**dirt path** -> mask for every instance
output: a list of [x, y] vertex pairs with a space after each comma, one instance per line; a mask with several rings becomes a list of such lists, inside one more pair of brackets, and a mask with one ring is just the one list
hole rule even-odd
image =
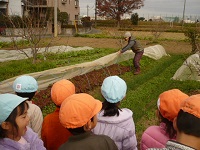
[[[55, 45], [61, 45], [78, 46], [89, 46], [95, 48], [115, 48], [116, 50], [116, 51], [120, 49], [121, 45], [120, 44], [120, 40], [118, 39], [109, 39], [91, 38], [73, 37], [62, 37], [60, 38], [59, 38], [52, 43]], [[191, 51], [191, 47], [189, 43], [183, 42], [169, 41], [165, 40], [167, 41], [161, 41], [159, 44], [163, 46], [165, 49], [167, 53], [190, 53]], [[143, 46], [146, 47], [153, 45], [157, 45], [155, 43], [150, 45], [145, 45], [150, 41], [140, 41]], [[124, 45], [127, 43], [123, 43]]]

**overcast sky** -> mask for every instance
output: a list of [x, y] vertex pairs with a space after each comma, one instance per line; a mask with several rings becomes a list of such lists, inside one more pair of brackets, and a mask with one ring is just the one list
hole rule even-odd
[[[134, 10], [133, 13], [138, 13], [140, 17], [155, 16], [160, 16], [158, 15], [165, 16], [177, 16], [182, 17], [183, 13], [184, 4], [184, 0], [145, 0], [144, 3], [144, 7], [138, 10]], [[200, 17], [200, 0], [186, 0], [185, 12], [185, 16], [195, 16]], [[80, 6], [80, 11], [81, 15], [87, 15], [87, 11], [89, 15], [90, 16], [94, 16], [94, 8], [95, 0], [79, 0]], [[87, 10], [87, 5], [89, 6]]]

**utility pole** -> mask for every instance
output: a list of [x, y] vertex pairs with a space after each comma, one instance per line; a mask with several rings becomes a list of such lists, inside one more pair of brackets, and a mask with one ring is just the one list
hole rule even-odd
[[87, 18], [89, 15], [88, 16], [89, 13], [89, 5], [87, 5]]
[[183, 29], [184, 23], [185, 11], [186, 0], [184, 0], [184, 5], [183, 14], [182, 27]]
[[97, 0], [95, 0], [95, 28], [97, 25]]
[[57, 37], [57, 25], [58, 27], [57, 22], [57, 0], [54, 0], [54, 37]]

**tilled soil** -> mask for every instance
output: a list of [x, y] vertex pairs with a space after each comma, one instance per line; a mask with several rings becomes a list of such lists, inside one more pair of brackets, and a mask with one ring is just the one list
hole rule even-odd
[[[75, 85], [76, 89], [76, 93], [86, 93], [94, 89], [95, 87], [100, 86], [105, 78], [111, 75], [120, 75], [131, 70], [132, 69], [128, 66], [123, 66], [116, 64], [109, 66], [104, 68], [87, 73], [83, 75], [77, 76], [69, 80]], [[45, 107], [44, 106], [51, 104], [52, 102], [50, 93], [52, 85], [48, 85], [50, 86], [48, 88], [37, 93], [37, 95], [33, 98], [35, 99], [34, 103], [40, 107], [41, 109]]]

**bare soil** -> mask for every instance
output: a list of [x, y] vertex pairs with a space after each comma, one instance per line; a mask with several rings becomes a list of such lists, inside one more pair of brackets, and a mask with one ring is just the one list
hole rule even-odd
[[[131, 70], [131, 68], [126, 66], [122, 66], [117, 64], [115, 64], [104, 68], [87, 73], [83, 75], [77, 76], [69, 80], [75, 85], [76, 89], [76, 93], [88, 93], [88, 92], [93, 90], [96, 87], [101, 86], [102, 83], [105, 78], [110, 75], [120, 75]], [[51, 86], [50, 84], [48, 88], [37, 93], [37, 95], [33, 98], [35, 99], [37, 99], [33, 102], [41, 108], [41, 109], [48, 105], [52, 103], [50, 91], [51, 91], [52, 84]]]
[[[61, 45], [76, 46], [87, 46], [95, 48], [115, 48], [116, 50], [116, 51], [121, 49], [122, 47], [123, 46], [127, 45], [126, 44], [125, 42], [122, 43], [123, 45], [121, 45], [119, 39], [114, 39], [92, 38], [74, 37], [62, 37], [60, 38], [56, 38], [58, 39], [53, 42], [54, 45]], [[167, 53], [190, 53], [192, 49], [189, 43], [187, 42], [178, 42], [174, 40], [175, 41], [160, 41], [158, 44], [162, 45], [165, 49]], [[140, 41], [144, 48], [147, 47], [152, 46], [157, 44], [154, 43], [150, 44], [150, 42], [148, 41], [142, 40]]]

